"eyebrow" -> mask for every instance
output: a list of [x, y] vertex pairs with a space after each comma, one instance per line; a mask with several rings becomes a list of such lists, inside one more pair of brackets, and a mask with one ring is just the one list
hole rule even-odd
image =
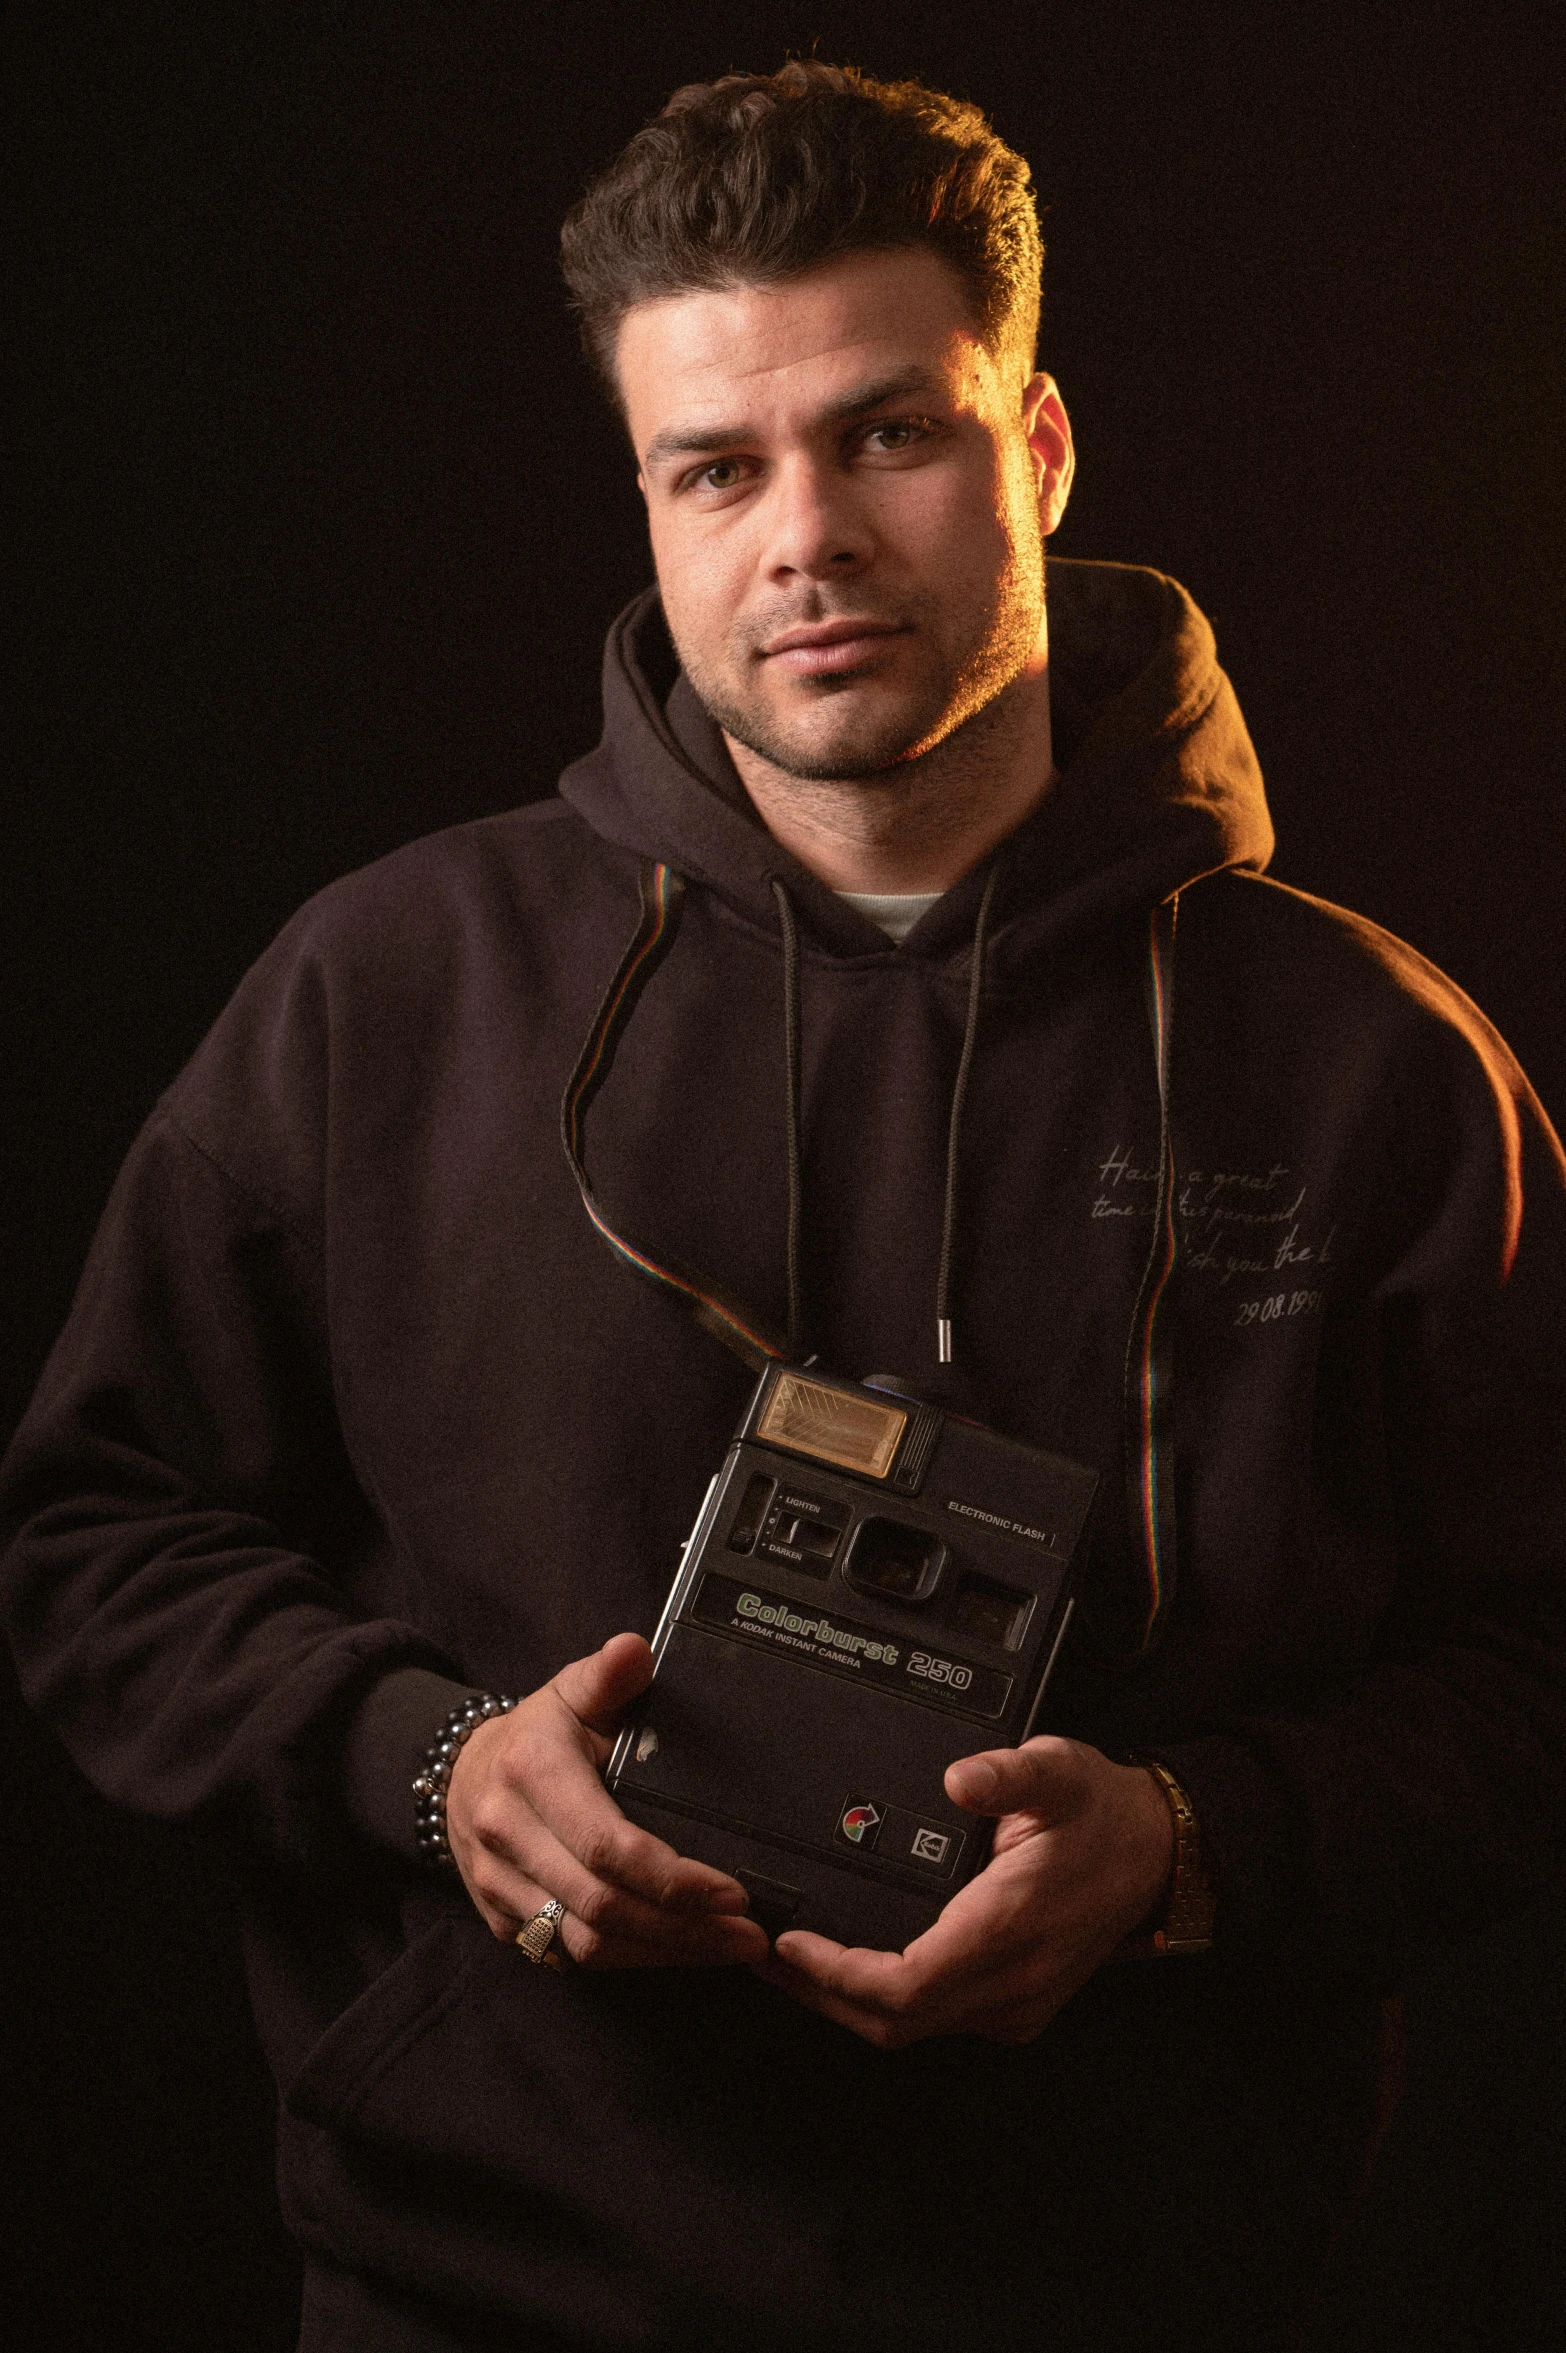
[[[942, 380], [923, 366], [913, 365], [892, 373], [825, 405], [814, 421], [821, 424], [849, 423], [894, 400], [915, 393], [927, 395], [946, 391]], [[668, 458], [727, 450], [755, 438], [755, 428], [741, 423], [665, 430], [653, 436], [643, 455], [643, 466], [653, 466]]]

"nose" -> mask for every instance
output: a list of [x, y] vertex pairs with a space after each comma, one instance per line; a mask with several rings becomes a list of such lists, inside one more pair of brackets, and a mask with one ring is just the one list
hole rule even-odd
[[792, 578], [836, 580], [854, 576], [868, 564], [874, 552], [873, 535], [844, 478], [835, 467], [810, 454], [796, 453], [779, 466], [769, 487], [764, 563], [769, 579], [780, 582]]

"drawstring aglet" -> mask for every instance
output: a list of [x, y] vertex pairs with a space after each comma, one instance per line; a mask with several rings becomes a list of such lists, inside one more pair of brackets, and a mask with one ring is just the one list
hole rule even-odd
[[939, 1265], [935, 1290], [937, 1357], [941, 1367], [953, 1362], [952, 1325], [948, 1314], [955, 1249], [958, 1202], [959, 1149], [964, 1103], [976, 1044], [985, 965], [985, 941], [989, 913], [1001, 865], [999, 857], [992, 864], [976, 916], [971, 954], [968, 1000], [962, 1047], [953, 1089], [948, 1129], [946, 1178]]

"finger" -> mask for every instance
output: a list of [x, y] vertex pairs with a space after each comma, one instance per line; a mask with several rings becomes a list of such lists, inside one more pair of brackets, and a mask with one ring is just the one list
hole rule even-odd
[[1019, 1748], [991, 1750], [958, 1760], [948, 1767], [943, 1782], [949, 1798], [969, 1811], [990, 1817], [1029, 1809], [1053, 1827], [1075, 1818], [1088, 1804], [1092, 1788], [1076, 1743], [1046, 1736], [1029, 1741]]
[[871, 1948], [849, 1948], [809, 1930], [787, 1930], [778, 1937], [772, 1949], [777, 1963], [794, 1979], [807, 1982], [822, 1994], [858, 2001], [896, 2000], [910, 1980], [905, 1954]]
[[752, 1964], [756, 1972], [802, 2005], [840, 2025], [879, 2049], [896, 2049], [933, 2035], [962, 2031], [967, 2023], [970, 2004], [960, 1988], [945, 1999], [929, 1990], [917, 1997], [909, 1987], [899, 1992], [883, 1986], [871, 2000], [858, 1999], [833, 1980], [832, 1972], [806, 1972], [776, 1948], [763, 1964]]
[[469, 1895], [491, 1933], [500, 1941], [514, 1943], [522, 1929], [551, 1899], [551, 1890], [519, 1873], [508, 1872], [503, 1880], [485, 1875], [482, 1885], [468, 1884]]
[[789, 1931], [777, 1944], [778, 1957], [824, 1992], [887, 2017], [903, 2017], [921, 2005], [947, 2012], [1011, 1992], [1021, 1993], [1028, 1969], [1038, 1963], [1041, 1939], [1029, 1880], [994, 1863], [959, 1892], [929, 1928], [900, 1953], [845, 1947], [806, 1931]]
[[[661, 1966], [719, 1966], [750, 1958], [753, 1954], [713, 1953], [693, 1948], [684, 1952], [665, 1946], [655, 1947], [641, 1940], [603, 1935], [587, 1927], [567, 1912], [557, 1925], [555, 1941], [574, 1965], [587, 1969], [647, 1968]], [[508, 1892], [515, 1911], [474, 1897], [490, 1931], [500, 1941], [516, 1944], [522, 1931], [550, 1899], [545, 1889], [518, 1878]]]
[[767, 1951], [764, 1933], [753, 1922], [735, 1921], [724, 1924], [728, 1936], [715, 1940], [708, 1930], [689, 1927], [684, 1942], [661, 1938], [656, 1941], [592, 1929], [568, 1913], [561, 1925], [561, 1938], [571, 1959], [586, 1969], [719, 1968], [754, 1962]]
[[503, 1904], [510, 1904], [510, 1888], [526, 1890], [539, 1885], [559, 1900], [587, 1931], [601, 1937], [633, 1942], [676, 1959], [718, 1962], [750, 1959], [766, 1949], [766, 1934], [754, 1920], [738, 1913], [675, 1911], [654, 1905], [636, 1893], [592, 1872], [536, 1818], [522, 1827], [512, 1859], [496, 1859], [491, 1893]]
[[874, 1983], [856, 1967], [863, 1956], [851, 1948], [831, 1947], [828, 1953], [802, 1953], [803, 1932], [790, 1932], [787, 1953], [780, 1945], [757, 1972], [801, 2003], [882, 2048], [898, 2048], [933, 2035], [974, 2032], [1008, 2044], [1032, 2040], [1076, 1988], [1082, 1976], [1058, 1979], [1036, 1953], [1015, 1960], [989, 1977], [969, 1982], [940, 1981], [922, 1986], [881, 1966]]
[[[604, 1790], [589, 1743], [593, 1737], [552, 1684], [535, 1693], [514, 1715], [478, 1728], [459, 1759], [448, 1801], [448, 1827], [460, 1868], [476, 1896], [504, 1907], [508, 1872], [545, 1884], [565, 1902], [595, 1905], [602, 1896], [588, 1897], [589, 1883], [627, 1888], [647, 1902], [696, 1916], [745, 1914], [748, 1900], [738, 1882], [705, 1864], [679, 1857], [673, 1848], [628, 1822]], [[588, 1878], [564, 1886], [556, 1841]], [[627, 1636], [624, 1643], [635, 1649], [640, 1638]]]
[[[654, 1670], [653, 1653], [641, 1635], [629, 1633], [613, 1636], [597, 1653], [567, 1665], [546, 1689], [562, 1704], [567, 1726], [578, 1734], [555, 1749], [560, 1786], [534, 1791], [539, 1812], [595, 1875], [629, 1886], [660, 1905], [740, 1913], [749, 1908], [745, 1892], [730, 1875], [677, 1854], [671, 1846], [631, 1825], [603, 1791], [597, 1772], [603, 1761], [601, 1744], [616, 1728], [623, 1710], [648, 1686]], [[574, 1757], [589, 1767], [585, 1775], [570, 1768]], [[594, 1743], [587, 1753], [579, 1744], [583, 1730]]]
[[[540, 1886], [595, 1929], [682, 1940], [676, 1929], [699, 1929], [710, 1923], [745, 1924], [747, 1934], [719, 1936], [713, 1951], [748, 1953], [766, 1942], [760, 1929], [745, 1920], [746, 1899], [739, 1885], [681, 1857], [626, 1821], [579, 1757], [566, 1757], [564, 1771], [553, 1776], [555, 1790], [573, 1773], [585, 1791], [575, 1838], [588, 1848], [587, 1860], [570, 1840], [560, 1837], [523, 1784], [522, 1775], [537, 1781], [538, 1742], [523, 1757], [509, 1761], [480, 1795], [470, 1817], [472, 1844], [462, 1854], [463, 1874], [481, 1910], [518, 1912]], [[636, 1841], [654, 1851], [646, 1869], [653, 1886], [672, 1891], [678, 1901], [666, 1907], [594, 1862], [636, 1860]]]
[[639, 1895], [652, 1905], [690, 1913], [743, 1913], [749, 1908], [745, 1891], [732, 1877], [692, 1858], [681, 1857], [672, 1846], [629, 1821], [609, 1797], [580, 1744], [580, 1728], [564, 1706], [556, 1723], [541, 1722], [528, 1756], [528, 1800], [530, 1810], [593, 1878]]
[[962, 1984], [944, 1983], [925, 1975], [905, 1954], [841, 1946], [807, 1931], [790, 1931], [777, 1941], [767, 1975], [797, 2000], [887, 2048], [945, 2028], [946, 2021], [967, 2006], [968, 1992]]
[[794, 2002], [844, 2027], [876, 2047], [886, 2049], [898, 2047], [906, 2039], [914, 2039], [912, 2030], [905, 2036], [901, 2023], [887, 2014], [854, 2001], [835, 1991], [829, 1983], [795, 1965], [775, 1946], [763, 1960], [751, 1964], [753, 1973], [789, 1996]]
[[549, 1900], [544, 1891], [519, 1878], [508, 1881], [503, 1898], [468, 1882], [468, 1895], [492, 1935], [499, 1941], [513, 1942], [521, 1926]]
[[600, 1735], [612, 1735], [625, 1708], [647, 1688], [654, 1671], [653, 1652], [642, 1636], [623, 1632], [610, 1638], [596, 1653], [570, 1663], [555, 1676], [551, 1686], [581, 1723]]
[[[767, 1950], [765, 1935], [753, 1921], [728, 1919], [711, 1923], [687, 1922], [682, 1934], [641, 1937], [596, 1929], [567, 1909], [557, 1929], [557, 1938], [572, 1961], [585, 1968], [717, 1967], [752, 1962]], [[515, 1943], [521, 1930], [553, 1898], [565, 1902], [559, 1891], [517, 1872], [508, 1875], [502, 1899], [474, 1894], [474, 1901], [492, 1934], [500, 1941]], [[657, 1915], [665, 1932], [670, 1924]]]

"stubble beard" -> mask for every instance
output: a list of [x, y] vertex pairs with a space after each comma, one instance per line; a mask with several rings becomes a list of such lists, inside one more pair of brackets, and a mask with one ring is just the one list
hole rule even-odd
[[[971, 739], [985, 735], [984, 718], [1021, 674], [1038, 644], [1044, 608], [1042, 549], [1036, 562], [1012, 562], [959, 650], [943, 657], [919, 689], [890, 709], [850, 714], [845, 725], [820, 749], [813, 748], [804, 731], [781, 722], [760, 693], [742, 697], [736, 685], [757, 673], [757, 638], [749, 631], [735, 641], [721, 675], [697, 650], [676, 644], [686, 675], [702, 703], [724, 733], [786, 776], [817, 784], [903, 783], [961, 732]], [[864, 682], [852, 676], [828, 676], [806, 687], [814, 707], [845, 700]], [[904, 608], [900, 613], [931, 646], [938, 645], [935, 611]], [[760, 642], [799, 622], [831, 617], [826, 611], [783, 617], [762, 632]]]

